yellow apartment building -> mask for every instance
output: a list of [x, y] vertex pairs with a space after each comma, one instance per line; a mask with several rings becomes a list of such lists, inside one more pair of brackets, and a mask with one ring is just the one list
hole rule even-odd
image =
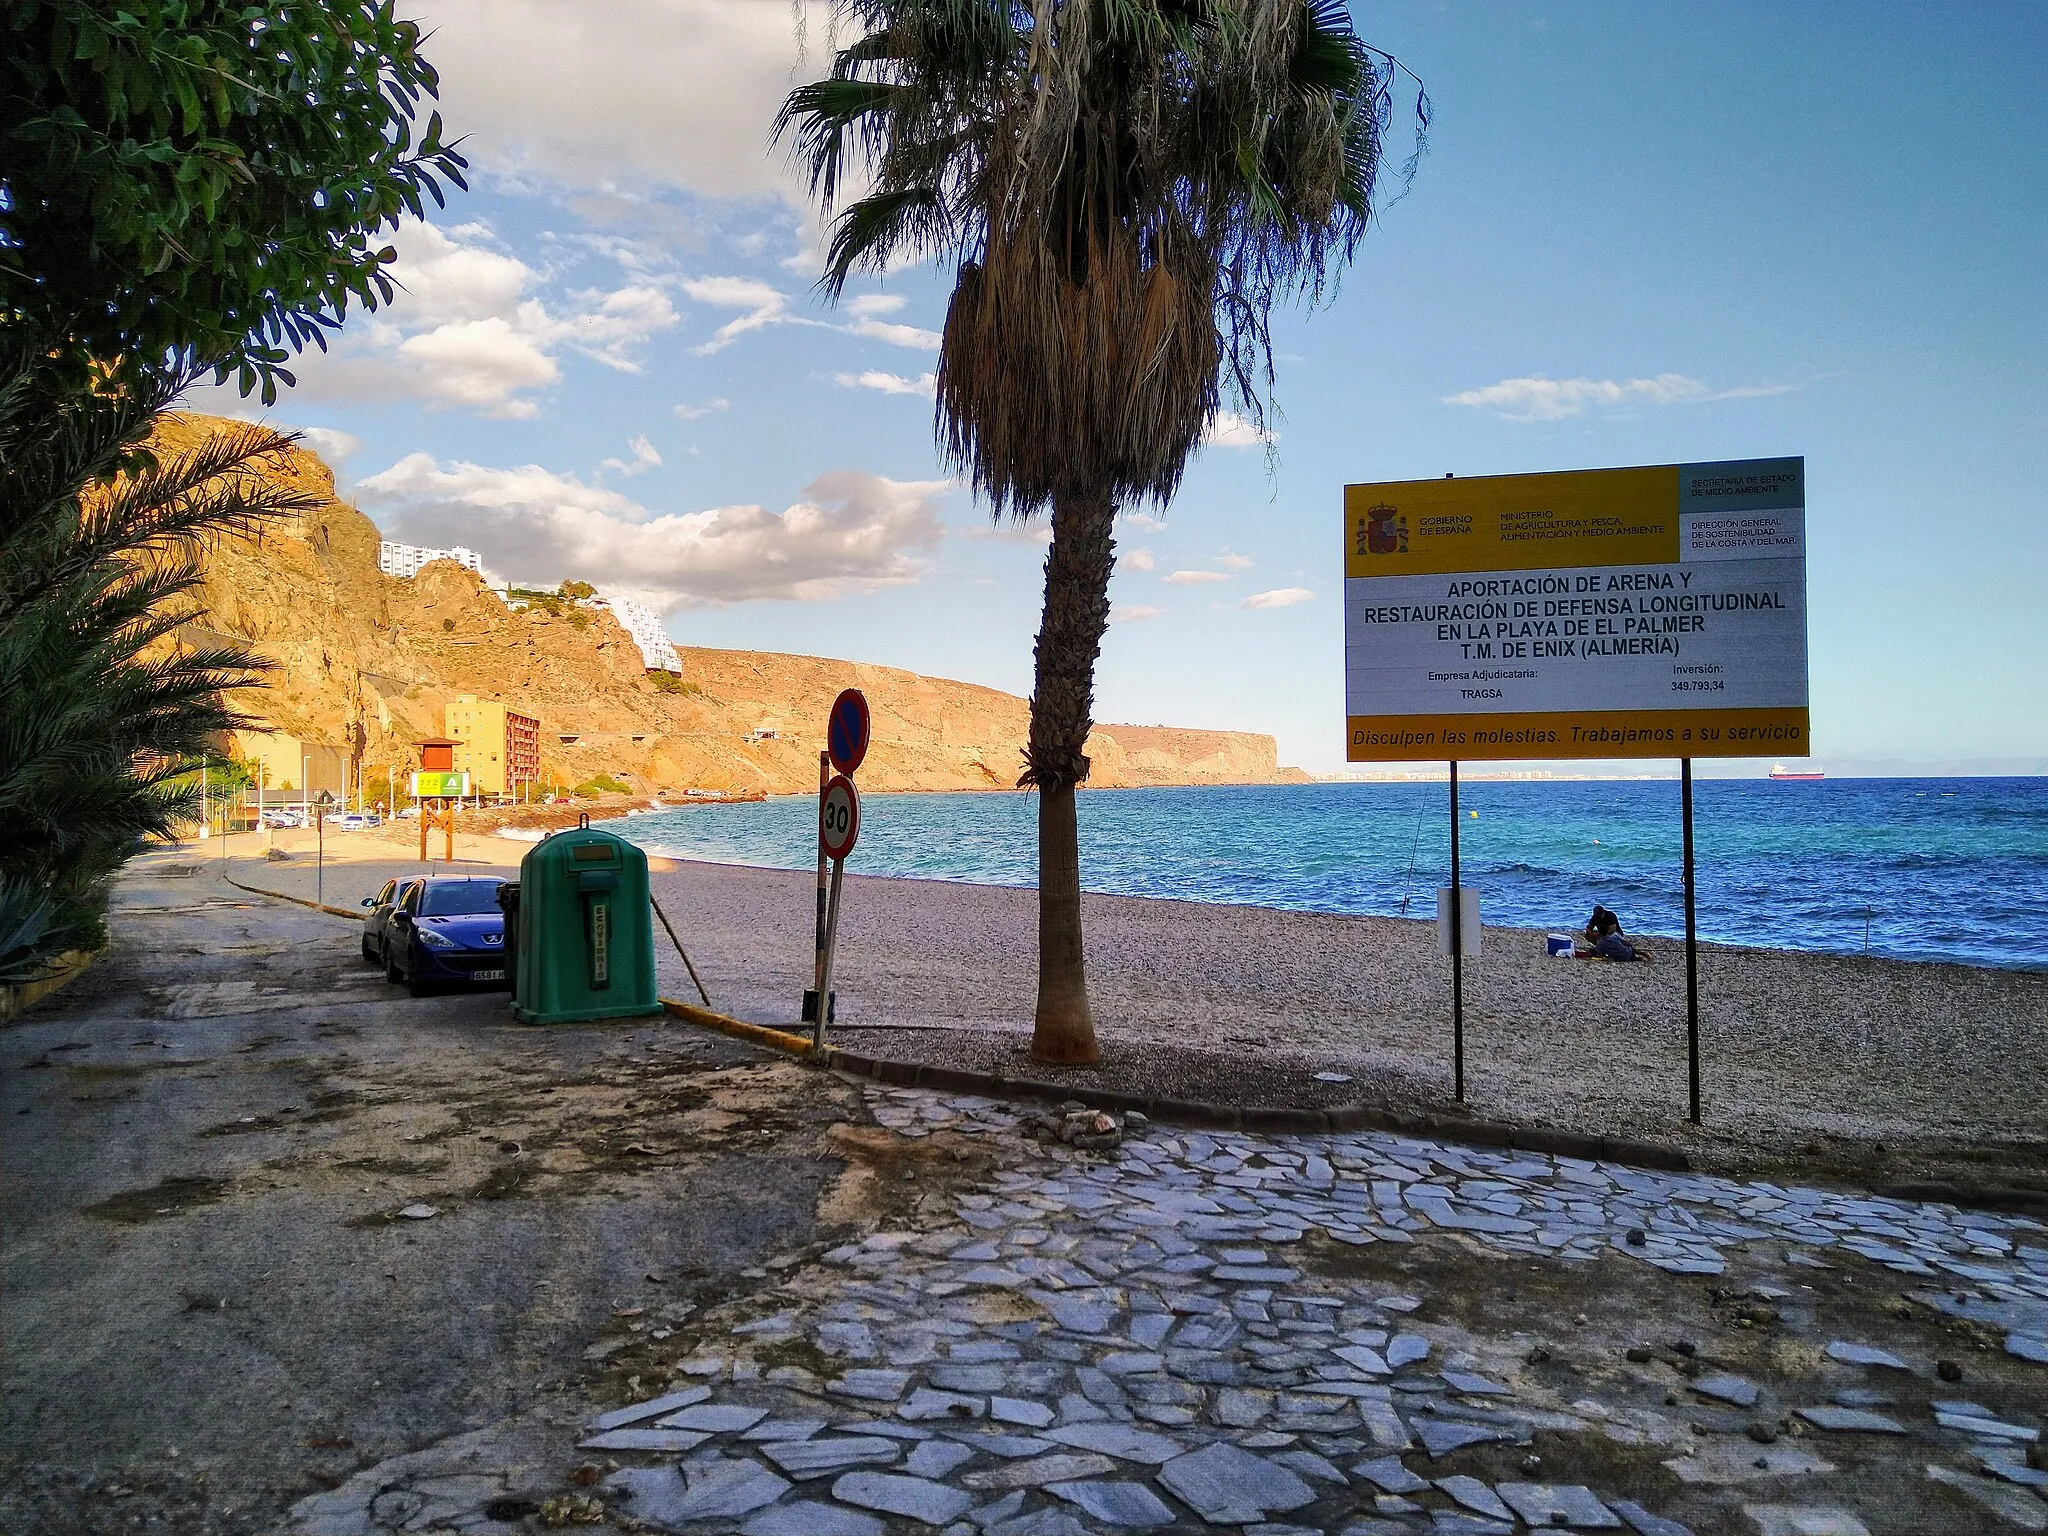
[[471, 774], [472, 791], [485, 795], [517, 794], [522, 786], [535, 782], [539, 774], [539, 721], [500, 702], [464, 695], [445, 706], [445, 733], [460, 743], [454, 750], [454, 768]]

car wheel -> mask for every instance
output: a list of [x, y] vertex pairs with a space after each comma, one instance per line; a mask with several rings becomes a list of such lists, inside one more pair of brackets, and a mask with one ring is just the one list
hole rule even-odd
[[384, 948], [383, 960], [385, 980], [389, 984], [396, 984], [406, 979], [387, 942]]
[[374, 964], [378, 962], [379, 957], [367, 934], [361, 937], [360, 946], [361, 956], [364, 962]]
[[433, 984], [423, 979], [419, 973], [416, 955], [408, 953], [407, 984], [410, 995], [416, 998], [427, 996], [435, 990]]

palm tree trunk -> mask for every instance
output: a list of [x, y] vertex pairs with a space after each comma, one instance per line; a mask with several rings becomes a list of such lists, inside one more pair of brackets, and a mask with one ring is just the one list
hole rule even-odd
[[1087, 996], [1081, 916], [1076, 787], [1090, 772], [1085, 746], [1092, 723], [1093, 672], [1109, 613], [1107, 588], [1114, 561], [1114, 503], [1106, 495], [1056, 496], [1032, 702], [1026, 779], [1039, 788], [1040, 974], [1032, 1053], [1038, 1061], [1090, 1065], [1101, 1058]]

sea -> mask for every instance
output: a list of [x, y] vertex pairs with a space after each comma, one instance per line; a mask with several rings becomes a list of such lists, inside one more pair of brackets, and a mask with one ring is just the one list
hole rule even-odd
[[[1730, 944], [2048, 970], [2048, 778], [1965, 779], [1695, 780], [1696, 916], [1701, 939]], [[1442, 781], [1094, 790], [1079, 800], [1084, 887], [1104, 893], [1324, 912], [1434, 918], [1436, 888], [1449, 882], [1449, 786]], [[1680, 785], [1674, 780], [1464, 780], [1459, 787], [1462, 882], [1479, 891], [1483, 923], [1576, 932], [1597, 902], [1619, 913], [1628, 932], [1672, 937], [1684, 933]], [[864, 795], [860, 839], [847, 867], [856, 873], [1027, 887], [1036, 883], [1036, 799], [1027, 791]], [[816, 864], [816, 796], [641, 813], [607, 825], [656, 854], [766, 867], [807, 870]]]

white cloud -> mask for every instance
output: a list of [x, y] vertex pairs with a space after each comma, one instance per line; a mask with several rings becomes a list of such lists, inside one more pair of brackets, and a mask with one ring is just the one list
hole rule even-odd
[[936, 374], [926, 373], [914, 379], [883, 371], [867, 370], [858, 374], [838, 373], [834, 375], [835, 382], [843, 387], [868, 389], [891, 395], [916, 395], [935, 399], [936, 387]]
[[687, 421], [697, 420], [715, 412], [722, 412], [729, 409], [729, 401], [721, 396], [700, 404], [680, 403], [673, 407], [673, 413], [680, 419]]
[[724, 325], [708, 341], [693, 349], [702, 356], [719, 352], [743, 334], [771, 325], [792, 324], [838, 331], [912, 349], [934, 351], [941, 345], [938, 333], [913, 326], [876, 319], [875, 314], [899, 308], [903, 300], [888, 295], [856, 299], [848, 306], [856, 318], [844, 325], [791, 311], [789, 297], [769, 284], [748, 277], [714, 276], [684, 280], [681, 286], [688, 296], [712, 307], [742, 309], [747, 312]]
[[1006, 518], [999, 522], [982, 522], [962, 529], [963, 536], [973, 540], [1032, 545], [1043, 548], [1050, 545], [1052, 532], [1049, 519], [1040, 518], [1027, 521]]
[[1182, 585], [1193, 585], [1219, 583], [1231, 580], [1230, 576], [1225, 572], [1190, 570], [1177, 570], [1162, 578], [1167, 584]]
[[[293, 397], [308, 401], [414, 399], [439, 407], [464, 407], [488, 417], [520, 419], [535, 416], [540, 406], [533, 394], [561, 380], [561, 354], [574, 351], [617, 371], [638, 373], [637, 348], [679, 319], [667, 294], [656, 284], [637, 280], [616, 289], [550, 290], [549, 275], [500, 250], [488, 226], [473, 222], [446, 227], [410, 222], [393, 238], [400, 257], [391, 270], [402, 289], [388, 306], [353, 319], [327, 354], [305, 354], [292, 365], [300, 380]], [[203, 390], [192, 403], [207, 404]]]
[[942, 339], [939, 333], [913, 326], [860, 317], [844, 329], [857, 336], [881, 340], [892, 345], [920, 350], [939, 351]]
[[1149, 533], [1164, 531], [1167, 525], [1164, 515], [1141, 511], [1124, 511], [1117, 515], [1116, 522], [1118, 526], [1130, 527]]
[[1750, 385], [1718, 390], [1701, 381], [1681, 374], [1668, 372], [1652, 377], [1621, 381], [1584, 378], [1555, 380], [1542, 376], [1510, 378], [1491, 385], [1444, 397], [1444, 403], [1491, 410], [1508, 419], [1525, 421], [1554, 420], [1580, 415], [1590, 407], [1687, 404], [1777, 395], [1793, 391], [1794, 385]]
[[657, 513], [610, 489], [531, 465], [499, 469], [415, 453], [359, 484], [362, 505], [395, 533], [423, 543], [465, 543], [481, 552], [489, 566], [549, 585], [570, 577], [628, 588], [663, 610], [767, 599], [817, 601], [919, 580], [944, 532], [936, 504], [949, 482], [900, 482], [858, 471], [831, 471], [806, 488], [804, 499], [778, 513], [757, 505], [730, 506], [689, 513]]
[[344, 463], [361, 449], [361, 440], [349, 433], [336, 429], [315, 426], [281, 429], [296, 432], [305, 447], [317, 455], [332, 469]]
[[1147, 547], [1137, 546], [1124, 552], [1118, 556], [1119, 563], [1126, 568], [1142, 572], [1152, 571], [1156, 565], [1156, 557], [1154, 551]]
[[1234, 448], [1248, 448], [1263, 447], [1275, 439], [1275, 434], [1263, 432], [1250, 420], [1238, 413], [1226, 410], [1219, 412], [1211, 421], [1203, 436], [1204, 444]]
[[420, 0], [410, 11], [432, 35], [431, 53], [441, 77], [443, 111], [480, 168], [505, 178], [549, 181], [594, 195], [628, 199], [667, 189], [725, 198], [779, 196], [800, 207], [802, 189], [785, 151], [768, 142], [773, 114], [794, 82], [825, 73], [830, 22], [822, 5], [804, 8], [808, 49], [801, 47], [790, 0], [607, 0], [602, 4], [563, 4], [558, 0]]
[[713, 307], [743, 309], [747, 312], [720, 328], [710, 340], [693, 349], [700, 355], [707, 355], [721, 350], [742, 334], [772, 324], [781, 323], [800, 318], [787, 314], [787, 297], [770, 285], [752, 279], [725, 276], [683, 280], [682, 289], [690, 297]]
[[511, 320], [497, 317], [449, 323], [400, 341], [395, 353], [397, 361], [413, 366], [419, 391], [440, 402], [470, 406], [487, 415], [509, 419], [536, 415], [539, 406], [521, 392], [554, 383], [560, 376], [559, 367], [536, 334], [521, 331]]
[[859, 296], [845, 301], [842, 306], [848, 312], [860, 318], [864, 318], [897, 312], [904, 307], [906, 300], [900, 295], [873, 294]]
[[593, 359], [624, 373], [640, 373], [640, 365], [626, 355], [626, 350], [654, 332], [674, 325], [679, 319], [668, 296], [657, 287], [638, 285], [611, 291], [588, 290], [572, 296], [583, 308], [559, 322], [558, 334]]
[[1217, 557], [1214, 563], [1228, 571], [1240, 572], [1250, 569], [1254, 566], [1254, 561], [1247, 557], [1227, 551]]
[[1307, 588], [1292, 587], [1269, 590], [1249, 596], [1242, 601], [1241, 607], [1251, 610], [1259, 610], [1286, 607], [1313, 600], [1314, 593]]
[[1147, 621], [1162, 617], [1168, 610], [1160, 606], [1115, 604], [1112, 608], [1109, 618], [1111, 624]]
[[633, 477], [662, 465], [662, 457], [644, 434], [629, 440], [628, 447], [632, 455], [630, 461], [617, 458], [609, 458], [603, 461], [602, 468], [615, 471], [626, 477]]

